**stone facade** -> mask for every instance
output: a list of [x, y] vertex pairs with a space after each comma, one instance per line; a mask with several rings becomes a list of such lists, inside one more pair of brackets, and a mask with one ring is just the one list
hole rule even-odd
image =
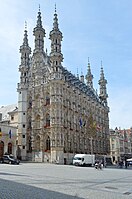
[[18, 143], [20, 150], [20, 155], [23, 160], [28, 160], [44, 162], [57, 162], [61, 164], [71, 163], [72, 158], [75, 153], [92, 153], [102, 155], [108, 155], [110, 150], [109, 143], [109, 108], [107, 104], [107, 99], [108, 97], [106, 87], [107, 82], [104, 76], [103, 68], [101, 65], [101, 71], [99, 83], [100, 87], [100, 91], [99, 96], [93, 87], [93, 76], [91, 73], [90, 63], [88, 61], [88, 69], [86, 77], [86, 83], [83, 75], [77, 77], [70, 72], [62, 65], [63, 59], [63, 55], [61, 51], [62, 34], [59, 29], [58, 18], [55, 8], [53, 27], [49, 35], [49, 39], [51, 40], [51, 47], [50, 54], [44, 51], [44, 44], [45, 30], [42, 25], [41, 14], [40, 9], [37, 18], [37, 24], [33, 31], [35, 47], [32, 56], [28, 41], [27, 31], [25, 27], [23, 44], [20, 48], [21, 58], [21, 62], [19, 67], [20, 77], [20, 81], [17, 88], [19, 97], [18, 104]]

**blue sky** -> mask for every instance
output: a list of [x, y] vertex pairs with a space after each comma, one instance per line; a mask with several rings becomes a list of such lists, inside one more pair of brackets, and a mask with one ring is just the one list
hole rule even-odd
[[34, 45], [33, 29], [36, 25], [37, 14], [40, 3], [43, 25], [46, 31], [45, 47], [50, 52], [49, 32], [53, 26], [53, 19], [55, 3], [56, 3], [59, 22], [59, 27], [63, 34], [62, 51], [64, 58], [63, 66], [66, 66], [68, 70], [72, 71], [73, 74], [77, 74], [77, 68], [80, 75], [82, 70], [84, 75], [86, 75], [88, 58], [89, 57], [92, 73], [94, 77], [94, 88], [99, 90], [98, 82], [100, 75], [101, 60], [102, 60], [105, 76], [108, 82], [107, 87], [109, 97], [108, 102], [110, 109], [110, 128], [120, 127], [122, 128], [130, 128], [132, 125], [132, 76], [132, 0], [68, 0], [64, 1], [60, 0], [25, 0], [21, 1], [15, 0], [1, 0], [0, 5], [0, 52], [0, 106], [17, 103], [17, 84], [19, 81], [19, 74], [18, 69], [20, 62], [19, 48], [23, 41], [24, 29], [24, 22], [27, 21], [27, 25], [29, 44], [33, 51]]

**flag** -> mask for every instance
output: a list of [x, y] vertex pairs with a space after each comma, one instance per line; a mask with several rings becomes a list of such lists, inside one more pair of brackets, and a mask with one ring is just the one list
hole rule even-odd
[[82, 121], [80, 117], [79, 124], [81, 128], [82, 126]]
[[10, 128], [9, 133], [9, 137], [11, 140], [12, 133]]

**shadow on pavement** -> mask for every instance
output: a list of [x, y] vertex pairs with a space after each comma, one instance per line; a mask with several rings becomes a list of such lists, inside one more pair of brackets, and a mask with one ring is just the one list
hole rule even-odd
[[21, 183], [17, 183], [9, 180], [0, 179], [0, 198], [5, 199], [31, 199], [29, 198], [36, 199], [84, 199], [77, 196], [74, 196], [68, 195], [61, 193], [48, 190], [35, 187], [29, 185], [25, 185]]
[[28, 175], [24, 175], [20, 174], [20, 175], [18, 174], [14, 174], [2, 172], [0, 172], [0, 175], [5, 175], [18, 176], [26, 176]]

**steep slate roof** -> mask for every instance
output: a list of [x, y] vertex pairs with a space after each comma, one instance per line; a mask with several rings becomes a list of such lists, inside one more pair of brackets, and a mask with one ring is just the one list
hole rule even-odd
[[92, 98], [97, 101], [100, 102], [100, 100], [97, 94], [94, 89], [91, 88], [74, 75], [66, 69], [67, 68], [62, 67], [62, 72], [65, 78], [65, 82], [66, 81], [70, 84], [77, 88], [82, 92], [87, 95], [91, 98]]

